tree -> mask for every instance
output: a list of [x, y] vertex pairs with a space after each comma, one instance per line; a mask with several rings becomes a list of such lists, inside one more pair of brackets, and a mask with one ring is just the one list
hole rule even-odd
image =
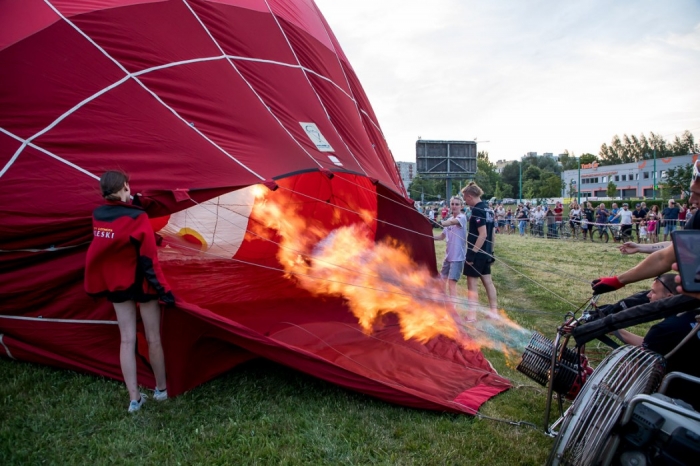
[[441, 180], [425, 178], [420, 175], [414, 177], [409, 189], [409, 194], [412, 199], [420, 201], [423, 196], [426, 202], [435, 202], [443, 196], [445, 195], [446, 185], [445, 181]]
[[598, 159], [595, 155], [588, 153], [584, 153], [586, 154], [582, 154], [579, 158], [581, 164], [590, 164], [598, 161]]
[[534, 180], [523, 181], [523, 195], [525, 199], [534, 199], [536, 196], [537, 191], [537, 187]]
[[525, 180], [540, 180], [542, 175], [542, 172], [538, 167], [534, 166], [529, 166], [525, 171], [524, 169], [522, 176], [524, 181]]
[[602, 143], [599, 153], [599, 161], [601, 165], [608, 165], [640, 161], [653, 158], [655, 152], [656, 158], [664, 158], [698, 152], [700, 146], [695, 142], [693, 134], [686, 130], [680, 137], [676, 136], [672, 142], [668, 143], [661, 135], [651, 132], [648, 138], [642, 133], [638, 138], [634, 135], [629, 136], [624, 133], [622, 138], [616, 135], [612, 139], [610, 145]]
[[570, 170], [578, 168], [578, 162], [574, 154], [568, 152], [570, 151], [566, 150], [559, 156], [559, 161], [561, 165], [562, 170]]
[[520, 162], [518, 161], [514, 161], [505, 165], [501, 172], [501, 180], [505, 185], [509, 185], [514, 188], [514, 197], [519, 195], [519, 191], [520, 185], [519, 186]]
[[617, 197], [617, 186], [611, 179], [608, 183], [606, 193], [608, 197]]
[[477, 159], [477, 172], [474, 180], [479, 187], [484, 191], [484, 198], [488, 198], [493, 197], [496, 187], [496, 185], [499, 180], [499, 176], [495, 169], [495, 165], [491, 164], [488, 160], [487, 153], [486, 156]]
[[513, 198], [517, 196], [514, 192], [513, 188], [510, 184], [504, 183], [501, 180], [500, 184], [504, 198]]
[[503, 199], [504, 196], [503, 191], [501, 184], [501, 181], [497, 181], [495, 190], [494, 191], [494, 197], [496, 197], [498, 199]]
[[552, 198], [561, 196], [562, 191], [564, 187], [563, 181], [561, 179], [560, 175], [553, 173], [545, 173], [539, 183], [539, 189], [536, 193], [537, 198]]
[[691, 194], [688, 189], [693, 171], [693, 164], [689, 163], [684, 166], [669, 169], [666, 173], [666, 176], [661, 184], [662, 189], [664, 190], [664, 194], [668, 194], [670, 196], [682, 196], [687, 197]]

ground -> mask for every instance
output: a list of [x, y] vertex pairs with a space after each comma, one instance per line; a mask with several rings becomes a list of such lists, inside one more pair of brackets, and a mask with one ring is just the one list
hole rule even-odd
[[[253, 361], [164, 404], [151, 401], [137, 415], [128, 415], [125, 391], [121, 383], [94, 376], [0, 359], [0, 464], [269, 464], [402, 464], [540, 465], [545, 462], [553, 441], [538, 429], [463, 415], [446, 414], [399, 407], [346, 390], [269, 362]], [[493, 275], [499, 294], [499, 304], [518, 324], [551, 337], [564, 314], [590, 298], [590, 279], [620, 272], [639, 262], [641, 256], [621, 256], [613, 245], [513, 236], [497, 236]], [[503, 355], [494, 351], [484, 351], [500, 374], [513, 380], [516, 386], [486, 403], [480, 411], [487, 417], [532, 423], [541, 428], [545, 403], [545, 390], [510, 367]], [[612, 302], [644, 287], [639, 284], [606, 296], [601, 302]], [[436, 242], [439, 263], [444, 253], [444, 242]], [[460, 291], [467, 285], [459, 281]]]

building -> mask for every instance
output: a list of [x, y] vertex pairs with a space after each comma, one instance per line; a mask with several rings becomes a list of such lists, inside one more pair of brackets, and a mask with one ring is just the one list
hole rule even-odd
[[506, 165], [512, 162], [513, 161], [505, 160], [498, 160], [495, 165], [495, 171], [499, 174], [501, 174]]
[[[613, 181], [617, 188], [617, 196], [624, 199], [635, 198], [654, 198], [653, 186], [655, 178], [657, 185], [662, 184], [668, 169], [685, 166], [698, 160], [698, 154], [690, 154], [688, 155], [656, 159], [656, 173], [654, 173], [654, 159], [630, 163], [602, 166], [597, 163], [582, 165], [580, 172], [581, 185], [580, 190], [581, 198], [608, 198], [607, 192], [608, 182]], [[562, 179], [564, 183], [563, 197], [576, 197], [573, 193], [577, 192], [577, 187], [579, 176], [579, 169], [567, 170], [562, 173]]]
[[408, 190], [410, 185], [417, 173], [416, 170], [416, 162], [396, 162], [397, 170], [398, 170], [403, 183], [406, 190]]

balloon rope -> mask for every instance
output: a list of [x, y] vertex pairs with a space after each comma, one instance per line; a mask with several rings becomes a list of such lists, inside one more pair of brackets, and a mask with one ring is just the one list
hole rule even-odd
[[[564, 302], [570, 305], [574, 308], [577, 306], [540, 283], [517, 270], [504, 261], [490, 254], [484, 253], [500, 262], [508, 268], [516, 273], [521, 275], [550, 293]], [[378, 278], [373, 275], [369, 275], [357, 270], [349, 269], [340, 265], [327, 262], [324, 262], [332, 266], [341, 268], [361, 275], [370, 276], [374, 278]], [[208, 209], [202, 204], [192, 201], [205, 210], [215, 215], [217, 213]], [[224, 218], [223, 220], [240, 229], [243, 229], [231, 221], [231, 220]], [[245, 218], [251, 219], [251, 217], [242, 214], [233, 210], [226, 209], [230, 211], [238, 214]], [[358, 215], [360, 213], [332, 204], [335, 207], [347, 210]], [[286, 248], [278, 242], [267, 239], [271, 242], [282, 248]], [[303, 255], [305, 253], [291, 249], [292, 252]], [[247, 229], [245, 231], [257, 236], [260, 236]], [[482, 278], [484, 275], [477, 271]], [[377, 290], [380, 291], [389, 292], [384, 290]], [[219, 206], [225, 209], [227, 207]], [[414, 295], [406, 295], [410, 297]], [[456, 298], [460, 300], [464, 298]], [[342, 283], [348, 285], [348, 283]], [[449, 299], [455, 299], [454, 297]]]
[[[527, 279], [551, 294], [561, 301], [575, 308], [577, 306], [559, 295], [542, 284], [523, 273], [491, 254], [484, 252], [488, 257], [504, 264], [509, 269]], [[378, 219], [374, 218], [377, 222], [381, 222], [394, 227], [417, 234], [433, 239], [433, 236], [422, 233]], [[325, 203], [325, 201], [306, 194], [287, 188], [281, 187], [279, 188], [316, 201]], [[360, 216], [360, 213], [347, 208], [331, 204], [336, 208], [350, 212]]]

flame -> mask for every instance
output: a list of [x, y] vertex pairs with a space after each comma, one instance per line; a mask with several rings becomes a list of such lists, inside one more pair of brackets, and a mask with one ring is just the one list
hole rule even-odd
[[[467, 307], [465, 298], [445, 296], [444, 283], [411, 259], [410, 251], [394, 239], [377, 243], [369, 226], [374, 219], [373, 213], [366, 210], [359, 211], [358, 223], [340, 226], [332, 230], [317, 220], [300, 215], [296, 204], [280, 205], [270, 195], [266, 198], [257, 196], [251, 217], [257, 221], [249, 224], [257, 235], [268, 238], [276, 235], [281, 243], [276, 256], [289, 278], [296, 281], [299, 286], [318, 296], [343, 297], [365, 333], [370, 334], [382, 323], [382, 317], [388, 314], [397, 314], [403, 339], [413, 339], [424, 343], [441, 335], [455, 340], [468, 349], [492, 348], [509, 353], [515, 339], [524, 350], [530, 334], [508, 318], [504, 311], [490, 315], [489, 319], [466, 323]], [[331, 220], [331, 225], [338, 225], [342, 219], [336, 214]]]

